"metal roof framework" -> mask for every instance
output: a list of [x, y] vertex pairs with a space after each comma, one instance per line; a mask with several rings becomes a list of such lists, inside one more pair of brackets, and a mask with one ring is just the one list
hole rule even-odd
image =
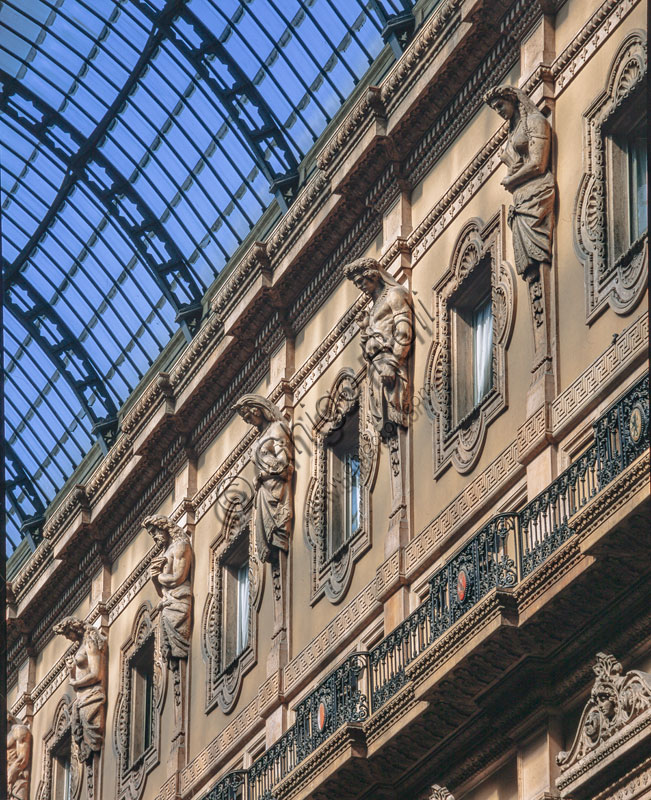
[[411, 0], [6, 0], [0, 8], [0, 136], [2, 160], [2, 241], [5, 315], [4, 334], [7, 549], [10, 553], [24, 536], [37, 543], [47, 507], [97, 440], [105, 453], [116, 433], [118, 410], [180, 327], [188, 341], [200, 323], [203, 296], [264, 212], [275, 202], [278, 216], [286, 210], [297, 193], [300, 163], [387, 42], [397, 57], [415, 27]]

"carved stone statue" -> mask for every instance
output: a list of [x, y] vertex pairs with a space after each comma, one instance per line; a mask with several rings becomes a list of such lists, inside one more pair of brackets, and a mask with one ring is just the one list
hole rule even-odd
[[413, 336], [413, 312], [409, 290], [394, 279], [373, 258], [361, 258], [344, 267], [345, 276], [373, 300], [372, 307], [359, 318], [363, 354], [368, 366], [371, 419], [376, 430], [386, 438], [394, 434], [395, 426], [407, 427], [410, 404], [410, 384], [408, 370], [408, 358]]
[[286, 579], [286, 560], [292, 528], [293, 510], [291, 483], [294, 466], [293, 444], [289, 427], [278, 408], [264, 397], [253, 394], [246, 394], [233, 407], [246, 422], [257, 428], [259, 435], [253, 447], [253, 460], [255, 468], [255, 514], [254, 525], [257, 554], [260, 560], [270, 562], [273, 583], [274, 611], [274, 638], [278, 637], [277, 650], [279, 654], [274, 668], [280, 666], [285, 657], [286, 641], [285, 585]]
[[507, 176], [500, 182], [513, 196], [513, 205], [509, 210], [509, 224], [512, 229], [516, 271], [523, 276], [529, 268], [538, 266], [541, 262], [551, 262], [551, 247], [554, 218], [555, 182], [549, 167], [551, 146], [551, 126], [535, 104], [519, 89], [508, 86], [496, 86], [484, 96], [487, 103], [509, 122], [509, 132], [506, 145], [500, 157], [507, 168]]
[[274, 548], [288, 552], [292, 523], [293, 511], [291, 499], [290, 484], [293, 471], [293, 449], [290, 430], [279, 409], [264, 397], [250, 394], [242, 397], [234, 407], [245, 421], [258, 429], [260, 435], [254, 446], [253, 457], [256, 473], [255, 532], [258, 557], [263, 561], [271, 561]]
[[105, 728], [105, 707], [106, 701], [105, 688], [107, 657], [107, 640], [103, 633], [88, 623], [75, 617], [67, 617], [52, 628], [55, 634], [60, 634], [79, 645], [73, 655], [66, 658], [66, 664], [70, 680], [70, 686], [77, 692], [72, 706], [71, 719], [72, 737], [77, 747], [79, 760], [87, 763], [95, 753], [99, 753], [103, 743]]
[[411, 396], [408, 362], [413, 336], [413, 310], [410, 290], [399, 283], [372, 258], [362, 258], [347, 264], [344, 269], [344, 275], [373, 300], [371, 307], [358, 318], [361, 334], [362, 353], [367, 363], [370, 416], [373, 425], [388, 446], [392, 497], [388, 531], [384, 539], [386, 558], [409, 540], [409, 522], [406, 499], [409, 494], [408, 476], [407, 433]]
[[649, 720], [651, 716], [651, 674], [635, 670], [623, 673], [622, 665], [611, 655], [598, 652], [593, 670], [597, 676], [588, 701], [583, 711], [571, 749], [558, 753], [556, 759], [561, 773], [556, 782], [562, 796], [593, 796], [595, 782], [602, 766], [605, 772], [604, 781], [611, 782], [615, 774], [613, 764], [619, 756], [631, 760], [634, 747], [645, 748], [644, 739], [650, 736]]
[[7, 713], [7, 724], [8, 728], [7, 739], [7, 782], [8, 800], [29, 800], [30, 761], [32, 742], [32, 736], [28, 723], [20, 720], [10, 713]]
[[485, 96], [485, 101], [510, 123], [507, 141], [500, 158], [507, 167], [507, 176], [500, 182], [513, 196], [513, 205], [509, 208], [508, 220], [512, 233], [516, 271], [524, 277], [528, 287], [534, 342], [534, 355], [532, 369], [532, 383], [527, 400], [527, 413], [530, 414], [553, 396], [553, 376], [550, 309], [551, 292], [549, 271], [552, 259], [552, 238], [554, 223], [555, 183], [550, 167], [551, 139], [551, 126], [539, 109], [520, 89], [504, 85], [492, 88]]
[[192, 549], [189, 537], [184, 530], [162, 515], [153, 515], [145, 518], [143, 524], [157, 544], [163, 548], [162, 554], [153, 558], [150, 565], [150, 574], [161, 600], [159, 604], [161, 632], [161, 655], [168, 663], [174, 660], [187, 659], [190, 646], [192, 599], [191, 577]]

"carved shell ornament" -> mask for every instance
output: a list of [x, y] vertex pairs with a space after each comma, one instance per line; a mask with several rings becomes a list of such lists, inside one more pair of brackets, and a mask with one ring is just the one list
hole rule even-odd
[[622, 666], [613, 655], [598, 653], [596, 662], [593, 669], [597, 677], [591, 691], [590, 698], [583, 711], [571, 750], [559, 752], [556, 760], [563, 773], [594, 752], [596, 756], [602, 746], [615, 740], [619, 733], [630, 726], [634, 725], [639, 718], [647, 717], [651, 711], [651, 674], [635, 670], [623, 674]]

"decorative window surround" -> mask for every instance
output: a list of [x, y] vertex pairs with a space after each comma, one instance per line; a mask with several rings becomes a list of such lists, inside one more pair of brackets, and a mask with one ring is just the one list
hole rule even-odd
[[[251, 503], [243, 509], [241, 503], [233, 501], [226, 513], [222, 533], [211, 545], [210, 558], [210, 590], [207, 596], [202, 617], [202, 653], [207, 665], [206, 696], [205, 709], [207, 713], [217, 706], [225, 713], [231, 712], [235, 706], [241, 689], [243, 678], [253, 667], [257, 661], [257, 613], [261, 604], [264, 576], [263, 564], [258, 560], [252, 525], [252, 507]], [[226, 621], [227, 606], [224, 596], [226, 587], [225, 572], [234, 553], [242, 543], [244, 537], [248, 543], [249, 563], [249, 615], [247, 643], [243, 650], [228, 663], [224, 663], [226, 646], [223, 632]]]
[[42, 775], [36, 794], [37, 800], [57, 800], [55, 793], [56, 767], [57, 753], [68, 740], [70, 748], [70, 799], [75, 800], [80, 796], [82, 783], [82, 764], [76, 754], [71, 735], [72, 719], [72, 701], [68, 696], [64, 696], [59, 702], [55, 711], [52, 726], [43, 739], [43, 749]]
[[[504, 259], [504, 208], [485, 225], [476, 217], [465, 224], [455, 244], [450, 266], [433, 289], [434, 340], [430, 349], [425, 372], [424, 384], [428, 410], [433, 421], [434, 478], [438, 477], [451, 462], [461, 474], [468, 473], [476, 464], [484, 443], [488, 424], [507, 407], [506, 352], [513, 326], [516, 299], [512, 270]], [[463, 294], [477, 279], [480, 269], [489, 269], [493, 320], [492, 343], [492, 386], [475, 406], [459, 420], [455, 419], [453, 380], [456, 359], [464, 358], [453, 338], [452, 328], [454, 308]]]
[[641, 297], [647, 284], [648, 266], [648, 232], [643, 233], [621, 255], [616, 252], [614, 231], [616, 194], [613, 178], [614, 167], [609, 145], [610, 132], [618, 117], [625, 117], [634, 101], [644, 101], [647, 69], [646, 61], [647, 55], [646, 34], [641, 31], [632, 31], [624, 40], [610, 66], [605, 88], [584, 114], [584, 173], [580, 183], [575, 205], [574, 232], [578, 255], [584, 267], [586, 292], [586, 320], [591, 323], [607, 304], [619, 315], [629, 314]]
[[[121, 649], [120, 670], [120, 687], [116, 705], [116, 711], [113, 732], [114, 745], [118, 763], [118, 783], [117, 794], [118, 800], [137, 800], [143, 796], [147, 775], [160, 763], [160, 721], [165, 695], [167, 669], [163, 665], [160, 650], [160, 627], [154, 623], [158, 612], [151, 610], [151, 604], [147, 602], [141, 606], [136, 615], [131, 635]], [[143, 650], [154, 641], [153, 686], [153, 696], [150, 745], [133, 761], [132, 759], [131, 734], [133, 695], [133, 668]]]
[[[313, 605], [324, 595], [333, 603], [339, 602], [345, 595], [352, 577], [354, 564], [371, 545], [371, 508], [370, 497], [377, 471], [379, 440], [368, 416], [364, 372], [356, 376], [352, 369], [347, 368], [340, 371], [314, 425], [313, 435], [312, 475], [306, 497], [304, 522], [306, 539], [311, 551], [311, 584], [310, 601]], [[347, 416], [356, 412], [359, 419], [359, 448], [360, 470], [359, 526], [350, 538], [332, 554], [329, 553], [329, 501], [331, 492], [328, 459], [328, 438], [344, 425]]]

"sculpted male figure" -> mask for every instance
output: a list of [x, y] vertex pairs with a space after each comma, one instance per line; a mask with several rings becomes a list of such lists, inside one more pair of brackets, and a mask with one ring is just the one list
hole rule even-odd
[[162, 554], [153, 558], [150, 565], [150, 573], [161, 600], [159, 604], [161, 627], [161, 655], [174, 668], [179, 659], [187, 659], [190, 643], [192, 598], [191, 581], [192, 549], [189, 537], [184, 530], [162, 515], [153, 515], [144, 519], [143, 524], [153, 538], [163, 549]]
[[374, 301], [371, 308], [361, 316], [359, 321], [363, 354], [367, 362], [370, 393], [370, 412], [374, 427], [387, 439], [394, 434], [396, 426], [407, 427], [410, 404], [410, 385], [408, 371], [408, 358], [413, 335], [413, 314], [409, 290], [394, 279], [373, 258], [361, 258], [344, 267], [345, 276]]
[[8, 732], [7, 737], [7, 780], [8, 800], [28, 800], [29, 794], [29, 769], [32, 741], [31, 731], [28, 724], [18, 719], [12, 713], [7, 713]]

